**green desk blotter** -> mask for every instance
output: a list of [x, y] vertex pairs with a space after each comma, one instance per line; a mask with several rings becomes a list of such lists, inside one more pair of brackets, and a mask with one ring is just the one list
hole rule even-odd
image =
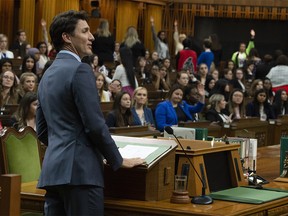
[[258, 189], [246, 187], [235, 187], [237, 188], [233, 188], [211, 193], [210, 196], [214, 199], [238, 202], [254, 204], [260, 204], [278, 199], [286, 197], [288, 197], [288, 193], [286, 192], [281, 192], [273, 190], [265, 189]]

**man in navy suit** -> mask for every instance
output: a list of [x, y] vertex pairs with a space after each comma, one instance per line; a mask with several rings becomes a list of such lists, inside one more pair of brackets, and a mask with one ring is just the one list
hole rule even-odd
[[129, 168], [140, 164], [144, 161], [138, 158], [130, 159], [122, 159], [113, 139], [111, 138], [100, 108], [98, 93], [96, 86], [95, 77], [90, 66], [81, 62], [81, 58], [92, 53], [92, 42], [94, 38], [87, 23], [87, 16], [86, 12], [67, 11], [55, 17], [50, 27], [50, 35], [54, 46], [58, 53], [53, 63], [45, 73], [39, 85], [38, 94], [39, 104], [37, 110], [37, 133], [40, 140], [47, 146], [38, 187], [46, 189], [44, 212], [45, 216], [56, 215], [104, 215], [103, 188], [103, 159], [105, 158], [110, 166], [115, 170], [122, 166]]

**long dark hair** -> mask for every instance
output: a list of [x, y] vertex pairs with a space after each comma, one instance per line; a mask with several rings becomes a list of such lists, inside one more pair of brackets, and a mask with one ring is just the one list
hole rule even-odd
[[[32, 73], [36, 74], [36, 61], [34, 57], [30, 55], [26, 55], [23, 59], [22, 64], [22, 73], [27, 72], [32, 72]], [[26, 63], [29, 58], [33, 59], [34, 63], [34, 65], [31, 71], [29, 71], [27, 70]]]
[[26, 121], [29, 114], [30, 108], [31, 103], [37, 100], [37, 94], [34, 92], [27, 92], [23, 97], [20, 102], [17, 112], [18, 127], [21, 128], [27, 126]]
[[273, 107], [275, 115], [278, 116], [278, 115], [282, 115], [282, 109], [285, 108], [285, 114], [287, 114], [288, 112], [288, 101], [282, 101], [281, 96], [283, 91], [285, 91], [284, 89], [280, 89], [276, 91], [273, 103]]
[[125, 47], [121, 47], [119, 51], [120, 53], [120, 55], [121, 61], [125, 69], [125, 72], [127, 76], [129, 83], [133, 88], [134, 90], [136, 87], [135, 78], [133, 64], [133, 57], [131, 49], [128, 48], [124, 46]]
[[116, 117], [116, 126], [119, 127], [131, 125], [133, 124], [133, 117], [131, 109], [127, 109], [123, 115], [121, 107], [121, 101], [122, 97], [126, 94], [130, 96], [130, 95], [128, 92], [122, 91], [116, 94], [113, 105], [113, 109], [115, 113]]

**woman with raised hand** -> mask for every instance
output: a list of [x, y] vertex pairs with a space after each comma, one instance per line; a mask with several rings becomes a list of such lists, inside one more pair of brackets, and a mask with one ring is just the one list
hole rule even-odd
[[157, 35], [156, 34], [154, 23], [154, 18], [151, 16], [150, 20], [151, 24], [152, 33], [154, 44], [155, 49], [159, 55], [159, 58], [162, 60], [166, 58], [170, 58], [169, 49], [167, 41], [166, 33], [163, 30], [159, 31]]

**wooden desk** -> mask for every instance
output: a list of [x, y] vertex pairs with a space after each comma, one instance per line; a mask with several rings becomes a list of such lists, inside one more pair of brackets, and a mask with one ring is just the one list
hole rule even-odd
[[127, 136], [136, 137], [148, 137], [159, 136], [161, 135], [160, 131], [156, 130], [149, 130], [148, 126], [132, 126], [128, 127], [110, 127], [109, 130], [112, 136], [113, 135]]
[[242, 119], [236, 120], [231, 123], [230, 128], [226, 128], [227, 134], [226, 132], [227, 136], [234, 137], [243, 137], [256, 138], [258, 141], [258, 147], [265, 146], [267, 146], [270, 139], [269, 137], [272, 133], [268, 134], [268, 125], [269, 125], [268, 121], [262, 121], [257, 117], [251, 117], [253, 118]]
[[[214, 200], [214, 204], [208, 205], [182, 204], [172, 204], [169, 200], [157, 201], [143, 201], [119, 199], [105, 198], [105, 215], [113, 215], [117, 216], [136, 215], [138, 216], [143, 215], [175, 215], [179, 216], [196, 215], [225, 215], [230, 216], [241, 215], [283, 215], [288, 212], [288, 198], [281, 199], [259, 205], [248, 204], [233, 202]], [[273, 146], [263, 147], [258, 149], [257, 169], [257, 173], [264, 178], [271, 181], [277, 177], [279, 177], [279, 151], [280, 145], [275, 145]], [[30, 212], [32, 209], [43, 211], [44, 199], [45, 190], [35, 189], [36, 185], [36, 181], [31, 183], [26, 183], [22, 185], [21, 200], [22, 198], [22, 208], [29, 207]], [[264, 187], [272, 187], [284, 189], [288, 189], [288, 185], [280, 182], [272, 182]]]

